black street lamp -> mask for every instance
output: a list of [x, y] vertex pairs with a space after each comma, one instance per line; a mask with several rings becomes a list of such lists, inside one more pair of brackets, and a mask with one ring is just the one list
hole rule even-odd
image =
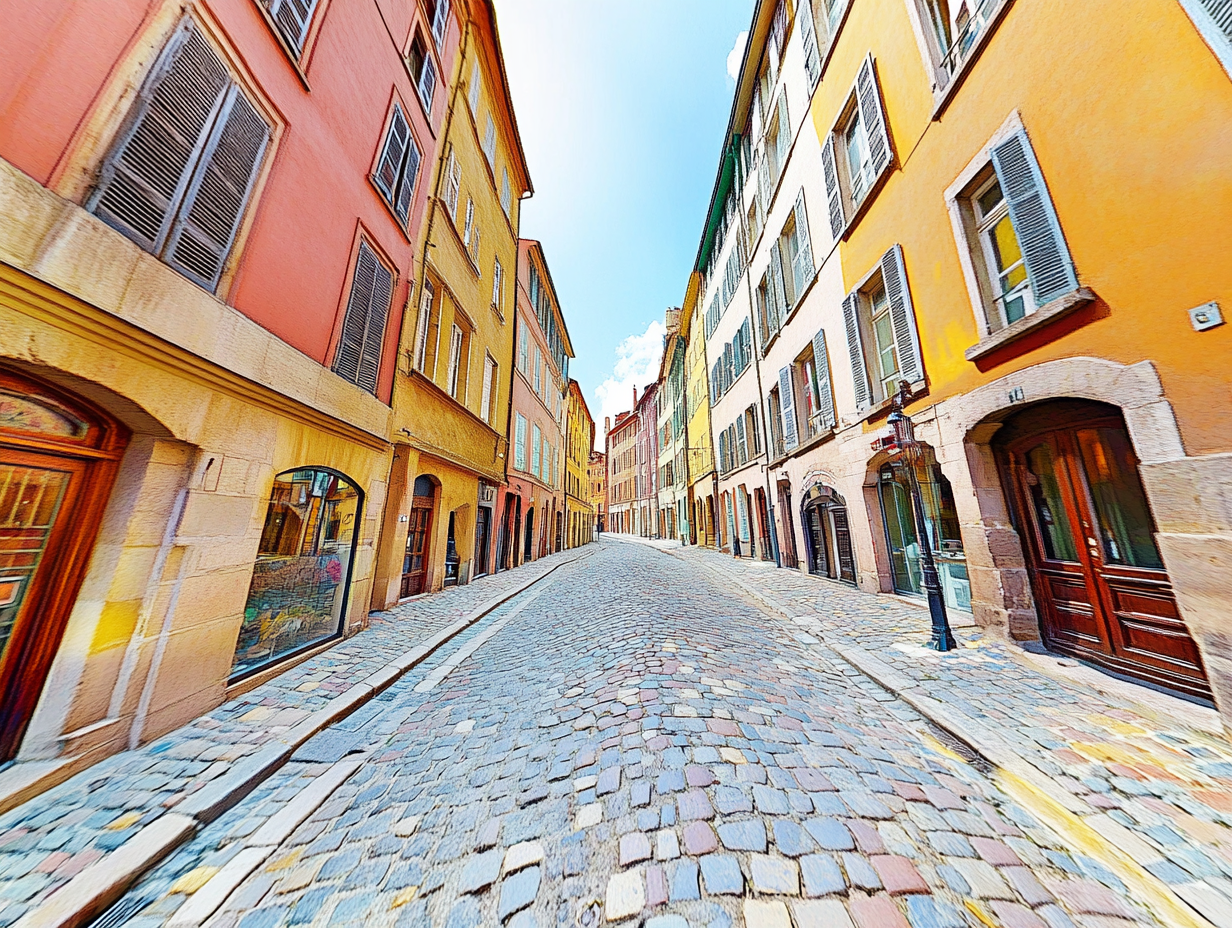
[[948, 622], [943, 595], [929, 537], [923, 505], [923, 499], [917, 476], [917, 468], [923, 456], [919, 442], [915, 439], [913, 422], [903, 411], [903, 407], [911, 398], [909, 383], [901, 380], [899, 391], [893, 398], [892, 410], [887, 420], [893, 434], [895, 443], [902, 453], [907, 475], [908, 490], [911, 496], [917, 536], [921, 546], [921, 562], [922, 584], [927, 597], [932, 627], [928, 648], [939, 651], [949, 651], [956, 649], [956, 643]]

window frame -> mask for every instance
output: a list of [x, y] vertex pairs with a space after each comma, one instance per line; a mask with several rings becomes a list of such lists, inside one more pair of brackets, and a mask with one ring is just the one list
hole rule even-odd
[[[1022, 297], [1024, 306], [1023, 318], [1032, 315], [1038, 308], [1026, 271], [1025, 257], [1022, 253], [1022, 243], [1009, 211], [1009, 204], [1002, 189], [999, 204], [984, 216], [981, 198], [995, 186], [1000, 188], [1000, 180], [994, 171], [971, 193], [969, 199], [974, 213], [976, 238], [981, 248], [984, 270], [990, 290], [991, 303], [998, 315], [996, 330], [1003, 329], [1020, 320], [1009, 320], [1006, 306], [1010, 297]], [[994, 239], [994, 233], [1002, 220], [1008, 220], [1019, 249], [1019, 258], [1005, 271], [999, 267], [999, 250]], [[1002, 292], [1001, 281], [1019, 266], [1023, 269], [1023, 281], [1011, 290]]]
[[[377, 246], [364, 235], [359, 235], [350, 265], [348, 285], [334, 344], [330, 369], [338, 377], [375, 396], [379, 390], [385, 350], [385, 341], [393, 311], [393, 298], [399, 280], [396, 266], [386, 258]], [[354, 337], [352, 315], [353, 309], [364, 314], [353, 378], [338, 367], [350, 364], [346, 350]], [[361, 276], [361, 263], [369, 254], [374, 262], [372, 285], [367, 307], [360, 310], [354, 302], [357, 296], [357, 287], [362, 287], [367, 280], [366, 276]], [[379, 270], [388, 275], [388, 294], [382, 314], [383, 318], [377, 326], [372, 325]], [[370, 386], [363, 382], [365, 363], [374, 365]], [[377, 332], [374, 359], [369, 350], [370, 334]]]
[[[395, 97], [386, 120], [385, 128], [374, 165], [369, 177], [384, 202], [404, 231], [409, 223], [411, 208], [423, 165], [423, 155], [410, 120], [406, 115], [400, 99]], [[388, 191], [380, 176], [390, 146], [394, 141], [395, 128], [399, 119], [406, 130], [406, 143], [394, 172], [393, 180]], [[411, 175], [409, 188], [405, 187], [407, 180], [407, 170], [413, 159], [414, 165]]]
[[934, 103], [932, 119], [938, 118], [981, 54], [988, 41], [1015, 0], [972, 0], [971, 5], [976, 8], [970, 13], [968, 23], [980, 22], [978, 33], [966, 39], [967, 43], [959, 61], [947, 70], [946, 61], [963, 40], [969, 25], [960, 33], [954, 33], [955, 22], [950, 22], [949, 48], [943, 51], [929, 8], [933, 0], [905, 0], [923, 63], [932, 76], [931, 81]]

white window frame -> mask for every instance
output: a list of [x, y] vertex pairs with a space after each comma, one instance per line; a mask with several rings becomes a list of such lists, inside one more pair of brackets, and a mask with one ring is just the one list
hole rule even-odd
[[460, 380], [461, 352], [463, 337], [463, 331], [455, 322], [451, 332], [449, 362], [447, 373], [448, 392], [455, 399], [459, 399], [457, 393]]
[[[1023, 282], [1011, 292], [1002, 294], [1001, 279], [1016, 267], [1022, 267], [1025, 275], [1025, 257], [1020, 255], [1019, 260], [1004, 272], [998, 268], [997, 251], [991, 234], [1002, 219], [1009, 219], [1009, 205], [1003, 190], [1000, 204], [987, 215], [981, 215], [980, 198], [1000, 182], [994, 171], [971, 195], [970, 199], [975, 219], [975, 231], [982, 253], [991, 291], [990, 295], [993, 309], [998, 315], [998, 328], [1007, 328], [1012, 322], [1008, 319], [1006, 304], [1010, 298], [1022, 298], [1024, 303], [1024, 318], [1033, 314], [1038, 309], [1030, 284], [1029, 278], [1025, 276]], [[1015, 228], [1014, 235], [1021, 253], [1022, 245]]]
[[497, 385], [497, 374], [499, 369], [497, 363], [489, 354], [485, 353], [484, 364], [483, 393], [481, 400], [481, 406], [480, 417], [486, 422], [490, 423], [493, 407], [493, 392]]
[[468, 102], [473, 117], [477, 118], [478, 108], [480, 100], [482, 79], [479, 62], [477, 58], [473, 63], [471, 76], [468, 89]]

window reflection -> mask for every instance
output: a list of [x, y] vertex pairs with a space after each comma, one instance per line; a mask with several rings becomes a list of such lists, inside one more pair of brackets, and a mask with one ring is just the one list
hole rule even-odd
[[345, 478], [327, 470], [306, 469], [280, 474], [274, 481], [232, 669], [232, 677], [241, 676], [341, 633], [354, 543], [354, 534], [362, 498], [356, 487]]

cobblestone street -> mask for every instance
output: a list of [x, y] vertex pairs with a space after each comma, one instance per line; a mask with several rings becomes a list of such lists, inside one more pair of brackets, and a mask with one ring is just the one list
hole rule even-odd
[[[657, 927], [927, 928], [1226, 924], [1208, 903], [1207, 922], [1166, 890], [1167, 870], [1113, 871], [1097, 846], [1068, 830], [1047, 790], [1012, 790], [1004, 774], [851, 664], [853, 642], [785, 615], [807, 590], [847, 619], [863, 606], [872, 635], [881, 616], [918, 637], [927, 613], [892, 601], [695, 550], [664, 553], [647, 546], [607, 540], [494, 608], [369, 702], [301, 744], [289, 760], [147, 874], [94, 924], [263, 928], [276, 925], [593, 926], [605, 921]], [[78, 807], [98, 811], [39, 831], [31, 811], [49, 820], [87, 773], [4, 817], [7, 899], [23, 860], [32, 876], [53, 873], [72, 855], [84, 828], [124, 836], [135, 795], [98, 779]], [[1185, 839], [1178, 885], [1202, 884], [1215, 897], [1229, 869], [1223, 815], [1171, 789], [1115, 772], [1108, 788], [1086, 787], [1137, 829], [1134, 817], [1167, 795], [1203, 824], [1209, 849]], [[431, 627], [433, 612], [492, 595], [483, 584], [411, 604], [408, 611]], [[395, 612], [345, 648], [389, 647], [404, 624]], [[0, 910], [0, 921], [38, 925], [44, 894]], [[149, 776], [160, 756], [145, 749], [116, 759], [127, 776]], [[1207, 793], [1227, 796], [1220, 755], [1208, 748]], [[681, 555], [712, 567], [681, 581]], [[963, 662], [979, 655], [975, 633], [964, 632]], [[1080, 689], [1053, 684], [1061, 698], [1083, 699]], [[1034, 673], [1006, 663], [1007, 681]], [[1139, 826], [1169, 844], [1162, 824]], [[315, 682], [310, 661], [294, 678]], [[165, 738], [168, 753], [193, 738]], [[39, 841], [22, 843], [18, 821]], [[492, 581], [514, 586], [518, 571]]]

